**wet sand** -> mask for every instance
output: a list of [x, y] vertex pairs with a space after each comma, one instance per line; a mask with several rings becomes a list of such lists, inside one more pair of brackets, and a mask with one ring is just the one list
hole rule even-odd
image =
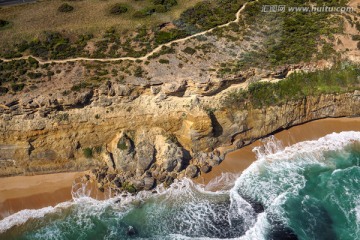
[[[339, 118], [333, 119], [329, 118], [314, 121], [293, 127], [275, 134], [274, 135], [276, 139], [281, 140], [284, 147], [300, 142], [308, 140], [315, 140], [326, 135], [334, 132], [351, 131], [360, 131], [360, 118]], [[218, 166], [213, 167], [212, 171], [206, 174], [202, 174], [199, 178], [195, 179], [195, 182], [200, 183], [207, 184], [208, 182], [226, 172], [236, 173], [240, 173], [251, 165], [256, 159], [255, 153], [252, 152], [252, 148], [263, 145], [261, 141], [257, 139], [257, 141], [247, 146], [226, 155], [224, 161]]]
[[72, 185], [75, 179], [83, 175], [83, 172], [74, 172], [70, 173], [60, 173], [43, 175], [29, 176], [20, 176], [0, 178], [0, 220], [7, 216], [24, 209], [37, 209], [49, 206], [54, 206], [61, 202], [67, 201], [72, 199], [71, 193]]

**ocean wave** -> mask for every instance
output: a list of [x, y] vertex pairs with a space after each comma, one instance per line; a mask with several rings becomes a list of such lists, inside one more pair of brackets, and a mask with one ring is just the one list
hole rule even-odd
[[325, 136], [316, 140], [300, 142], [285, 148], [282, 143], [272, 136], [264, 140], [264, 146], [258, 147], [253, 149], [257, 156], [257, 160], [237, 179], [234, 187], [231, 191], [260, 202], [266, 209], [264, 215], [259, 214], [256, 222], [241, 239], [264, 239], [270, 225], [269, 219], [276, 217], [275, 221], [288, 226], [289, 220], [283, 207], [282, 207], [289, 197], [294, 198], [299, 195], [299, 190], [304, 188], [308, 180], [306, 178], [304, 173], [309, 167], [330, 169], [334, 172], [340, 171], [334, 163], [329, 160], [328, 152], [336, 152], [344, 158], [347, 153], [342, 151], [348, 146], [360, 141], [360, 132], [350, 131], [349, 132], [333, 133]]
[[[33, 233], [32, 238], [37, 239], [60, 238], [62, 233], [61, 229], [65, 225], [69, 227], [80, 228], [84, 230], [89, 230], [95, 227], [94, 219], [98, 219], [110, 229], [106, 239], [113, 239], [119, 236], [119, 225], [123, 218], [130, 219], [140, 212], [146, 219], [147, 224], [142, 230], [153, 233], [156, 239], [157, 234], [163, 239], [216, 239], [220, 237], [224, 239], [265, 239], [273, 225], [269, 220], [286, 224], [288, 223], [283, 205], [289, 197], [293, 197], [299, 194], [299, 190], [304, 188], [307, 180], [304, 175], [305, 169], [309, 166], [316, 166], [333, 168], [333, 174], [341, 173], [335, 166], [330, 166], [325, 154], [330, 151], [340, 151], [350, 144], [360, 141], [360, 132], [342, 132], [327, 135], [317, 140], [301, 142], [285, 148], [280, 141], [273, 137], [264, 140], [264, 146], [254, 149], [258, 158], [253, 164], [240, 175], [234, 174], [224, 174], [212, 180], [206, 185], [196, 184], [188, 179], [176, 180], [169, 188], [159, 185], [152, 191], [143, 191], [135, 195], [123, 194], [103, 200], [97, 200], [90, 197], [89, 189], [85, 183], [75, 183], [72, 192], [73, 200], [59, 204], [54, 207], [48, 207], [36, 210], [24, 210], [7, 217], [0, 221], [0, 234], [14, 227], [25, 224], [32, 219], [41, 219], [53, 213], [61, 213], [67, 210], [71, 217], [56, 219], [51, 219], [52, 223], [45, 224]], [[358, 225], [360, 225], [360, 203], [358, 203], [353, 212], [356, 217]], [[257, 212], [252, 201], [260, 203], [264, 208], [264, 212]], [[213, 237], [197, 237], [207, 235], [210, 231]], [[240, 232], [225, 233], [224, 230]], [[131, 224], [131, 220], [125, 220], [126, 224]]]
[[[256, 153], [258, 160], [262, 160], [266, 159], [268, 161], [277, 160], [290, 159], [301, 154], [307, 154], [311, 153], [314, 154], [318, 153], [322, 153], [326, 151], [334, 151], [343, 149], [347, 145], [360, 141], [360, 132], [356, 131], [346, 131], [338, 133], [332, 133], [320, 138], [317, 140], [305, 141], [297, 143], [287, 147], [283, 147], [281, 140], [277, 140], [273, 135], [263, 140], [264, 146], [256, 147], [252, 150]], [[252, 170], [252, 168], [248, 168], [248, 172]]]
[[2, 233], [15, 226], [17, 226], [23, 224], [28, 221], [28, 220], [33, 219], [43, 218], [45, 215], [59, 211], [61, 209], [66, 208], [72, 205], [72, 202], [68, 201], [70, 202], [64, 202], [59, 204], [54, 207], [51, 207], [51, 206], [39, 209], [28, 209], [22, 210], [7, 217], [6, 217], [0, 221], [0, 233]]

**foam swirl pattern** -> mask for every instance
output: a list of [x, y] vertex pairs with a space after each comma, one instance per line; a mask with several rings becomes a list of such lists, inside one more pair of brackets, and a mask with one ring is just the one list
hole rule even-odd
[[[330, 134], [315, 141], [304, 141], [285, 148], [278, 140], [271, 137], [265, 140], [262, 147], [254, 149], [259, 159], [239, 176], [229, 174], [215, 179], [206, 186], [197, 185], [186, 179], [177, 182], [168, 189], [157, 187], [156, 193], [144, 192], [135, 196], [120, 196], [101, 201], [90, 198], [84, 187], [74, 187], [73, 201], [62, 203], [54, 207], [49, 207], [38, 210], [23, 210], [0, 221], [0, 239], [350, 239], [360, 239], [360, 132], [343, 132]], [[135, 228], [136, 234], [132, 236], [127, 235], [129, 226]], [[214, 191], [219, 186], [224, 186], [224, 190]]]

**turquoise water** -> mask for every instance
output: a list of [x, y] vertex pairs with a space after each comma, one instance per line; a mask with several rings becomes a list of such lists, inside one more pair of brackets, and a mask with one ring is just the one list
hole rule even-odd
[[[302, 142], [289, 147], [282, 147], [281, 143], [274, 138], [270, 138], [264, 141], [264, 146], [254, 149], [259, 159], [239, 176], [226, 174], [214, 180], [206, 186], [197, 185], [188, 180], [178, 181], [168, 189], [157, 188], [157, 193], [142, 193], [136, 196], [121, 196], [102, 201], [98, 201], [88, 197], [84, 188], [78, 186], [74, 188], [73, 201], [38, 210], [25, 210], [10, 216], [0, 221], [0, 239], [328, 239], [360, 239], [360, 132], [344, 132], [328, 135], [315, 141]], [[136, 234], [129, 236], [128, 230], [131, 225]]]

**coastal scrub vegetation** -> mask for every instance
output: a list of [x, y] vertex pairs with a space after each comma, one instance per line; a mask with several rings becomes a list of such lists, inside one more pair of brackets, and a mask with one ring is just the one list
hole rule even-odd
[[130, 193], [136, 193], [136, 189], [133, 184], [132, 184], [128, 182], [124, 182], [122, 188], [126, 191]]
[[[0, 86], [1, 88], [0, 95], [2, 95], [12, 91], [15, 92], [21, 91], [28, 85], [32, 86], [32, 82], [36, 81], [44, 75], [44, 73], [35, 70], [39, 67], [38, 61], [32, 58], [26, 59], [28, 60], [23, 59], [19, 60], [6, 62], [0, 60]], [[42, 71], [48, 71], [45, 67]]]
[[326, 69], [313, 72], [295, 72], [285, 79], [276, 83], [264, 82], [258, 82], [250, 84], [247, 91], [241, 89], [241, 90], [230, 92], [223, 101], [223, 107], [237, 107], [242, 105], [245, 106], [249, 105], [258, 108], [265, 106], [276, 105], [285, 103], [288, 101], [304, 99], [307, 96], [314, 96], [324, 94], [349, 92], [360, 88], [360, 69], [358, 65], [338, 65], [330, 69]]
[[159, 59], [159, 63], [164, 64], [168, 64], [171, 62], [167, 59]]
[[[311, 3], [293, 0], [286, 1], [282, 0], [272, 0], [270, 1], [260, 0], [248, 4], [244, 11], [244, 20], [246, 25], [250, 26], [250, 30], [245, 32], [244, 39], [247, 41], [258, 41], [257, 45], [241, 55], [239, 60], [235, 60], [222, 65], [218, 71], [218, 77], [222, 77], [233, 74], [253, 66], [272, 67], [287, 64], [295, 64], [301, 62], [308, 62], [313, 60], [337, 58], [337, 52], [333, 49], [334, 35], [343, 32], [344, 25], [343, 20], [339, 15], [319, 12], [288, 12], [264, 13], [258, 10], [264, 5], [306, 6], [310, 7], [310, 4], [316, 4], [322, 7], [323, 1], [312, 1]], [[327, 1], [326, 4], [330, 6], [334, 5], [339, 6], [345, 6], [345, 1]]]
[[164, 13], [170, 10], [171, 8], [172, 7], [178, 4], [177, 0], [152, 0], [152, 5], [146, 7], [140, 10], [137, 11], [132, 15], [136, 18], [143, 18], [151, 15], [155, 13]]
[[[32, 5], [26, 10], [33, 13], [29, 21], [29, 14], [16, 14], [20, 11], [26, 11], [22, 5], [17, 8], [0, 9], [0, 14], [5, 17], [14, 15], [22, 18], [13, 20], [22, 22], [21, 26], [30, 31], [24, 31], [14, 24], [15, 29], [8, 31], [0, 36], [0, 57], [12, 58], [30, 54], [43, 59], [62, 59], [74, 57], [91, 57], [95, 58], [118, 57], [140, 57], [151, 51], [159, 45], [174, 40], [188, 36], [192, 34], [227, 22], [235, 18], [235, 14], [243, 4], [244, 0], [196, 0], [192, 1], [178, 0], [147, 0], [130, 2], [113, 0], [96, 2], [96, 6], [90, 8], [79, 1], [72, 1], [71, 5], [63, 2], [57, 10], [62, 12], [77, 11], [76, 15], [70, 14], [65, 20], [61, 14], [52, 16], [54, 21], [48, 21], [50, 9], [54, 8], [53, 4], [59, 4], [60, 0], [55, 1], [39, 2], [35, 3], [36, 8]], [[56, 22], [59, 26], [50, 25], [43, 27], [48, 22]], [[90, 28], [82, 28], [91, 24]], [[26, 26], [30, 22], [32, 27]], [[164, 18], [169, 19], [165, 23]], [[12, 38], [16, 35], [16, 41]], [[94, 23], [93, 19], [97, 19]]]
[[127, 150], [128, 148], [128, 147], [125, 140], [124, 139], [120, 139], [117, 144], [117, 148], [120, 150]]
[[192, 54], [196, 53], [196, 49], [190, 47], [186, 47], [183, 51], [185, 53], [189, 54], [190, 55], [194, 55]]
[[10, 22], [2, 19], [0, 19], [0, 29], [10, 24]]
[[175, 24], [181, 28], [191, 33], [198, 32], [209, 29], [221, 24], [234, 20], [235, 13], [239, 10], [244, 3], [244, 1], [240, 0], [206, 0], [198, 3], [193, 7], [183, 12], [180, 16], [180, 18], [175, 21]]
[[111, 7], [109, 12], [111, 13], [109, 14], [117, 15], [121, 15], [119, 14], [126, 13], [128, 10], [128, 6], [120, 3], [116, 3], [118, 4], [115, 4]]
[[74, 9], [75, 8], [67, 3], [63, 3], [63, 4], [59, 6], [58, 11], [61, 12], [66, 13], [68, 12], [72, 12]]
[[93, 149], [89, 147], [83, 149], [83, 153], [86, 159], [87, 158], [92, 158], [93, 156]]

